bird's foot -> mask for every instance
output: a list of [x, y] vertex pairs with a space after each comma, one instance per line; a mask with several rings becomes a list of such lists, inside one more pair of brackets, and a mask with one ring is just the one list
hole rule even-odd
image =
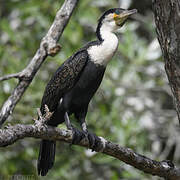
[[72, 126], [71, 130], [73, 131], [73, 136], [71, 145], [72, 144], [78, 144], [84, 137], [85, 139], [85, 134], [83, 132]]
[[106, 140], [104, 138], [96, 136], [95, 134], [88, 131], [81, 131], [76, 128], [72, 126], [71, 126], [70, 130], [74, 131], [73, 132], [73, 136], [71, 145], [74, 144], [78, 144], [82, 139], [87, 138], [89, 142], [89, 148], [93, 151], [99, 152], [103, 152], [104, 149], [106, 145]]
[[88, 131], [87, 132], [86, 130], [85, 135], [88, 139], [89, 141], [89, 148], [93, 151], [97, 151], [98, 152], [103, 151], [104, 147], [104, 146], [100, 138], [93, 133], [92, 133]]

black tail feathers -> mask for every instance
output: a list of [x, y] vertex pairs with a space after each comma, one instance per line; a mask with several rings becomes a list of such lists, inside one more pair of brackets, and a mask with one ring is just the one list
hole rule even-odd
[[42, 140], [40, 146], [38, 161], [37, 166], [38, 171], [38, 175], [45, 176], [48, 172], [49, 169], [51, 169], [54, 163], [55, 158], [55, 154], [56, 142], [54, 141]]

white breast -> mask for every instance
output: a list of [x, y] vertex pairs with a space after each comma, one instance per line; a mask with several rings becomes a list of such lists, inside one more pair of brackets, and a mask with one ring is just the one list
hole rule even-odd
[[105, 65], [105, 67], [110, 60], [111, 60], [117, 49], [118, 45], [118, 39], [115, 34], [109, 32], [105, 32], [104, 31], [103, 36], [104, 41], [99, 45], [92, 46], [87, 49], [91, 59], [95, 64]]

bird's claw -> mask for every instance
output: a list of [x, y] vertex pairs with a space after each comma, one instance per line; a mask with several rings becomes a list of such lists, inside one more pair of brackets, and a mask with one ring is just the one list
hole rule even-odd
[[89, 148], [93, 151], [99, 151], [99, 147], [98, 149], [99, 146], [100, 138], [93, 133], [89, 132], [87, 132], [85, 133], [87, 138], [88, 138], [89, 142]]
[[71, 129], [73, 132], [73, 136], [72, 140], [71, 145], [74, 144], [78, 144], [82, 139], [87, 138], [89, 142], [89, 147], [92, 151], [96, 151], [99, 152], [103, 151], [104, 147], [104, 145], [102, 145], [101, 139], [93, 133], [86, 131], [86, 132], [78, 130], [78, 129], [72, 126]]
[[72, 126], [72, 129], [71, 129], [73, 132], [73, 136], [71, 145], [72, 144], [78, 144], [84, 137], [85, 139], [85, 134], [84, 133], [80, 131], [76, 128]]

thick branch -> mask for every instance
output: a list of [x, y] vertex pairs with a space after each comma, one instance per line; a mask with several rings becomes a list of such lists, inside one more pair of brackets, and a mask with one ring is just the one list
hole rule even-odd
[[40, 47], [30, 62], [27, 66], [22, 72], [15, 74], [17, 75], [18, 74], [18, 76], [10, 75], [6, 76], [6, 80], [7, 79], [14, 77], [19, 78], [19, 82], [17, 86], [15, 88], [12, 93], [3, 105], [1, 110], [0, 113], [0, 126], [3, 126], [2, 125], [13, 111], [16, 105], [21, 98], [27, 88], [30, 84], [36, 73], [48, 55], [54, 56], [54, 55], [58, 53], [60, 49], [60, 45], [57, 44], [58, 41], [63, 32], [63, 31], [66, 26], [73, 11], [77, 4], [78, 0], [66, 0], [61, 8], [57, 13], [54, 21], [48, 32], [44, 38], [42, 40], [40, 44]]
[[157, 34], [159, 42], [161, 47], [165, 62], [165, 67], [166, 71], [170, 84], [174, 97], [177, 112], [179, 120], [180, 122], [180, 4], [179, 0], [170, 0], [172, 1], [166, 0], [154, 0], [153, 3], [153, 8], [155, 17], [155, 21], [157, 29]]
[[[173, 164], [164, 161], [160, 162], [153, 160], [150, 159], [144, 156], [138, 154], [131, 150], [132, 149], [122, 147], [119, 145], [106, 140], [102, 138], [99, 138], [99, 140], [98, 144], [104, 147], [101, 152], [108, 155], [112, 156], [140, 170], [150, 174], [158, 176], [163, 177], [169, 180], [176, 180], [180, 179], [180, 170], [173, 166]], [[73, 136], [73, 132], [69, 130], [66, 130], [53, 127], [44, 125], [42, 123], [38, 124], [38, 123], [34, 125], [22, 125], [18, 124], [14, 126], [9, 126], [5, 128], [7, 129], [0, 130], [0, 147], [7, 146], [14, 143], [15, 142], [20, 139], [22, 139], [26, 137], [31, 137], [45, 139], [50, 140], [63, 141], [71, 144]], [[81, 140], [81, 141], [78, 145], [85, 147], [89, 147], [89, 144], [88, 139], [85, 138]]]

